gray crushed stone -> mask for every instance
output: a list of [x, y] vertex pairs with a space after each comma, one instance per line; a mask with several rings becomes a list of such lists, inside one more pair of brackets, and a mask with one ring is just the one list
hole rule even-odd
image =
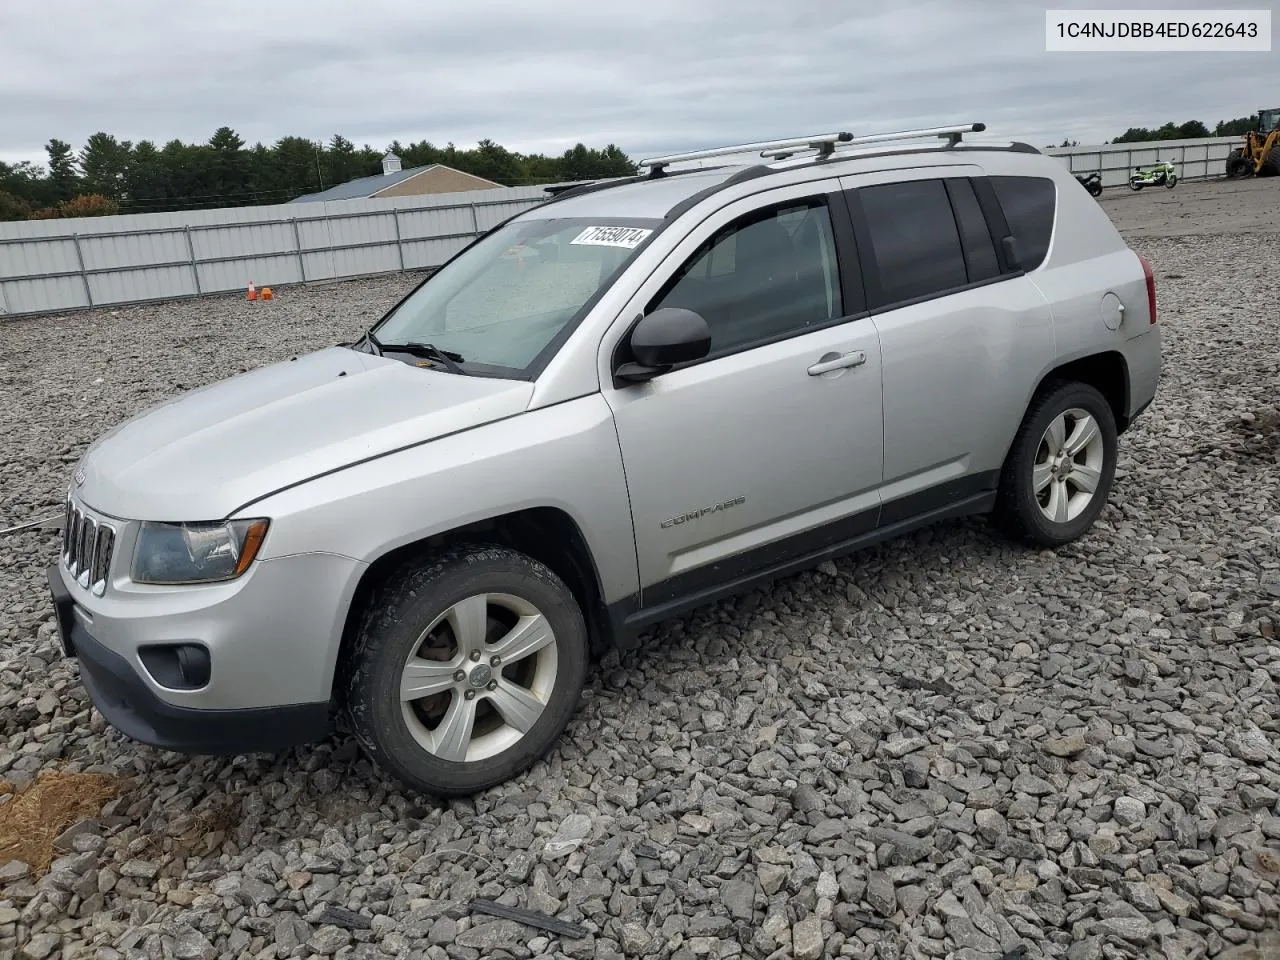
[[[1280, 952], [1280, 477], [1279, 238], [1199, 235], [1136, 240], [1156, 265], [1167, 348], [1160, 399], [1123, 440], [1115, 496], [1091, 536], [1060, 551], [1029, 551], [1001, 541], [979, 520], [944, 524], [660, 626], [642, 650], [601, 664], [560, 747], [528, 774], [472, 800], [441, 803], [404, 793], [342, 738], [278, 758], [189, 759], [122, 739], [90, 709], [72, 663], [59, 659], [42, 571], [56, 556], [56, 533], [38, 528], [0, 539], [0, 776], [19, 789], [44, 770], [109, 771], [135, 778], [135, 787], [65, 835], [50, 873], [0, 862], [0, 954], [39, 958], [513, 958], [997, 958], [1022, 946], [1028, 958], [1265, 958]], [[415, 280], [396, 277], [279, 292], [268, 305], [228, 297], [0, 323], [0, 529], [58, 512], [71, 463], [94, 437], [128, 415], [183, 390], [352, 336]], [[589, 931], [577, 940], [466, 911], [473, 897], [545, 912]]]

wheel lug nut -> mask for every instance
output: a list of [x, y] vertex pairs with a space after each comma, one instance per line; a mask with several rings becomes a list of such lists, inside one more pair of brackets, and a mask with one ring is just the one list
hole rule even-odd
[[501, 661], [501, 657], [494, 655], [490, 661], [490, 665], [495, 667], [500, 665]]
[[458, 682], [462, 682], [465, 678], [465, 672], [461, 670], [457, 670], [454, 675], [454, 680]]
[[473, 651], [470, 655], [470, 659], [473, 661], [479, 661], [481, 657], [480, 651]]
[[498, 685], [496, 680], [491, 680], [487, 686], [488, 691], [495, 691]]
[[474, 690], [467, 690], [464, 695], [466, 700], [472, 700], [475, 698], [476, 694]]

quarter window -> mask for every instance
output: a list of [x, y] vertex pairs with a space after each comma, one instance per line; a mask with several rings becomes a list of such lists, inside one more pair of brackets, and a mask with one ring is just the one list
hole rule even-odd
[[865, 216], [880, 285], [880, 295], [873, 307], [931, 296], [967, 284], [966, 264], [956, 222], [943, 180], [934, 179], [883, 184], [858, 188], [856, 195]]
[[990, 176], [990, 181], [1018, 247], [1023, 270], [1031, 271], [1042, 263], [1049, 248], [1056, 212], [1056, 187], [1052, 180], [1042, 177], [1012, 176]]
[[649, 312], [663, 307], [680, 307], [700, 313], [713, 333], [710, 356], [719, 356], [759, 343], [775, 340], [842, 317], [844, 308], [831, 217], [825, 198], [815, 198], [762, 208], [731, 223], [707, 240], [668, 282], [649, 307]]

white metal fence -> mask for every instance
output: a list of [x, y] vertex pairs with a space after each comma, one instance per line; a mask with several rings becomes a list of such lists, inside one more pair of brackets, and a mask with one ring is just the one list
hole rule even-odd
[[[0, 223], [0, 316], [61, 311], [187, 297], [244, 289], [250, 280], [261, 286], [346, 278], [438, 266], [469, 241], [515, 213], [548, 199], [543, 187], [519, 187], [430, 196], [372, 200], [352, 200], [78, 219]], [[1047, 149], [1076, 173], [1101, 172], [1104, 187], [1123, 186], [1134, 167], [1168, 159], [1175, 161], [1182, 179], [1193, 180], [1223, 175], [1226, 155], [1241, 139], [1233, 137]]]
[[511, 215], [548, 199], [543, 186], [483, 190], [430, 196], [230, 208], [171, 213], [0, 223], [0, 316], [61, 311], [187, 297], [245, 289], [250, 280], [259, 286], [356, 277], [439, 266], [462, 246]]
[[1045, 152], [1062, 159], [1072, 173], [1100, 172], [1103, 187], [1126, 186], [1133, 168], [1167, 160], [1175, 163], [1180, 179], [1194, 180], [1225, 176], [1225, 161], [1231, 149], [1242, 144], [1243, 137], [1216, 137], [1210, 138], [1083, 146], [1050, 149]]

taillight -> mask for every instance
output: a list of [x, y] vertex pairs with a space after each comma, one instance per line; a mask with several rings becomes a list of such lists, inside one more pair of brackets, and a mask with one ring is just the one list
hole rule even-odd
[[1143, 268], [1145, 278], [1149, 308], [1149, 324], [1155, 324], [1157, 320], [1157, 302], [1153, 270], [1150, 262], [1139, 254], [1138, 256]]

